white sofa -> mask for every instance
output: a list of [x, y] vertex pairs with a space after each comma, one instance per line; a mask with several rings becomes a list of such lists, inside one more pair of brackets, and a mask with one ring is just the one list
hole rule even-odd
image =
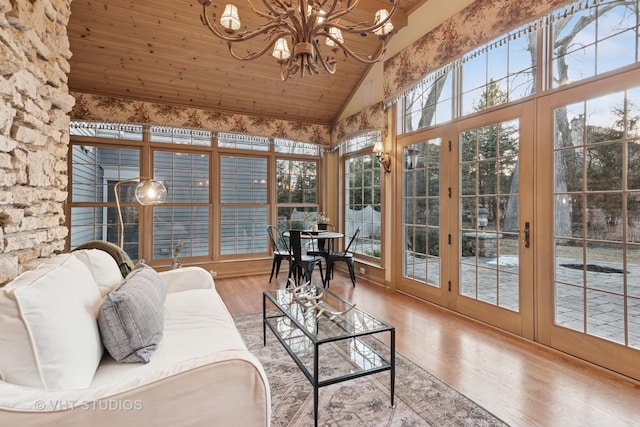
[[123, 280], [119, 267], [110, 255], [98, 249], [85, 249], [55, 256], [36, 269], [24, 273], [0, 289], [0, 426], [32, 426], [53, 425], [76, 426], [139, 426], [144, 425], [165, 426], [269, 426], [271, 415], [269, 384], [261, 364], [247, 349], [227, 309], [216, 290], [211, 275], [202, 268], [190, 267], [159, 273], [166, 285], [166, 299], [164, 303], [164, 327], [161, 340], [148, 363], [118, 363], [103, 348], [97, 324], [98, 310], [107, 293], [117, 288]]

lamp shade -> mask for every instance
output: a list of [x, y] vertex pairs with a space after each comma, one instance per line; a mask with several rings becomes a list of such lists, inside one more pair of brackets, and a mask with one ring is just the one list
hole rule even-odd
[[276, 41], [272, 55], [278, 60], [281, 61], [287, 60], [290, 56], [290, 53], [287, 41], [285, 38], [280, 38]]
[[[379, 36], [383, 36], [389, 33], [394, 29], [393, 25], [390, 20], [376, 30], [375, 29], [374, 33]], [[390, 13], [385, 9], [379, 9], [375, 15], [375, 19], [374, 23], [377, 24], [384, 21], [388, 19]]]
[[375, 142], [373, 149], [374, 153], [381, 154], [384, 150], [383, 145], [381, 140], [379, 140]]
[[[341, 43], [345, 42], [344, 41], [341, 30], [337, 28], [333, 27], [329, 27], [329, 34], [332, 36]], [[331, 47], [336, 46], [336, 43], [331, 39], [327, 38], [326, 41], [326, 45], [331, 46]]]
[[151, 205], [163, 203], [167, 197], [167, 190], [162, 182], [155, 180], [141, 180], [139, 184], [136, 186], [135, 193], [135, 197], [138, 202], [143, 205]]
[[228, 30], [234, 31], [239, 29], [241, 25], [240, 19], [239, 18], [238, 11], [236, 6], [232, 4], [227, 4], [223, 13], [220, 19], [220, 24]]

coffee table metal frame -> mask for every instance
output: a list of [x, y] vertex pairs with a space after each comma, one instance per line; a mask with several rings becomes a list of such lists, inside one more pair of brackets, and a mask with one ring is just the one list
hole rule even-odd
[[[272, 290], [263, 292], [263, 341], [266, 346], [266, 329], [269, 328], [313, 386], [314, 398], [314, 425], [318, 426], [318, 392], [321, 387], [385, 371], [390, 371], [390, 394], [391, 406], [394, 407], [395, 371], [395, 328], [390, 325], [371, 316], [335, 294], [318, 285], [306, 285], [304, 290], [309, 295], [322, 295], [321, 299], [316, 300], [329, 311], [348, 311], [344, 313], [334, 315], [322, 310], [316, 310], [309, 304], [305, 304], [295, 299], [292, 288]], [[354, 364], [348, 373], [324, 379], [319, 379], [319, 354], [321, 345], [348, 340], [356, 341], [351, 346], [366, 349], [367, 367]], [[313, 368], [311, 372], [300, 356], [300, 346], [291, 346], [291, 337], [284, 337], [282, 329], [276, 324], [284, 318], [297, 335], [295, 342], [304, 341], [304, 349], [313, 346]], [[363, 341], [364, 339], [373, 339], [388, 350], [388, 358]], [[379, 341], [378, 336], [389, 332], [389, 346]], [[355, 318], [366, 320], [355, 325], [349, 320]]]

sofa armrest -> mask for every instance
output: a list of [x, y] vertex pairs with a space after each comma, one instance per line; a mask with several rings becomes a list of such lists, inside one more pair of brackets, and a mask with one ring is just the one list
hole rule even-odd
[[223, 352], [186, 362], [181, 366], [173, 366], [156, 374], [157, 378], [131, 377], [127, 384], [108, 384], [101, 387], [69, 391], [49, 392], [21, 387], [0, 381], [0, 426], [38, 427], [48, 425], [63, 425], [67, 427], [108, 427], [116, 425], [122, 427], [136, 427], [147, 425], [172, 427], [182, 425], [218, 425], [223, 426], [240, 425], [250, 427], [270, 427], [271, 405], [270, 390], [265, 372], [255, 357], [246, 351]]
[[166, 283], [168, 293], [180, 292], [193, 289], [215, 289], [215, 285], [211, 274], [201, 267], [191, 266], [193, 267], [185, 267], [173, 270], [164, 271], [159, 273]]

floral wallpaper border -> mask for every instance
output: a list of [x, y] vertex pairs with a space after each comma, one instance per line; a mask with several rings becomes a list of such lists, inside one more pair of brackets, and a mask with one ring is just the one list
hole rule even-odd
[[388, 100], [407, 90], [431, 72], [465, 54], [482, 44], [488, 42], [506, 32], [546, 14], [555, 9], [575, 1], [576, 0], [477, 0], [449, 19], [386, 61], [383, 66], [384, 98]]
[[71, 114], [71, 120], [79, 120], [158, 125], [190, 128], [239, 133], [270, 137], [285, 138], [291, 140], [320, 144], [328, 148], [331, 144], [331, 127], [322, 125], [237, 114], [135, 100], [97, 95], [71, 91], [71, 95], [75, 98], [76, 102]]
[[383, 106], [383, 102], [379, 102], [368, 107], [358, 113], [348, 117], [342, 120], [335, 125], [332, 131], [334, 146], [338, 146], [340, 142], [346, 138], [366, 131], [377, 130], [381, 130], [385, 127], [386, 119], [386, 115]]

